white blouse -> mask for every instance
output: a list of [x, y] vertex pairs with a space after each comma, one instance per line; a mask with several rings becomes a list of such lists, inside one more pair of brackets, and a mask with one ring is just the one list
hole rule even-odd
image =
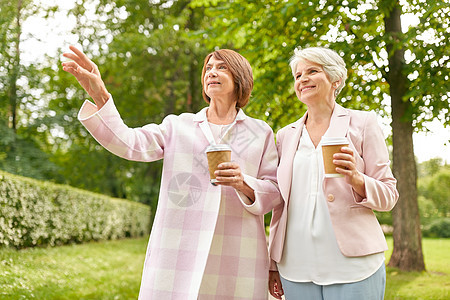
[[221, 144], [222, 142], [222, 140], [228, 131], [234, 124], [234, 122], [230, 124], [222, 125], [215, 124], [210, 122], [208, 122], [210, 128], [215, 141], [217, 144]]
[[[323, 189], [324, 171], [320, 142], [316, 149], [304, 125], [299, 146], [294, 158], [293, 172], [285, 242], [281, 261], [278, 265], [278, 269], [282, 277], [288, 280], [296, 282], [312, 282], [319, 285], [356, 282], [367, 278], [377, 271], [384, 262], [384, 252], [361, 257], [345, 257], [339, 249], [333, 229]], [[334, 178], [330, 180], [345, 180], [345, 178]]]

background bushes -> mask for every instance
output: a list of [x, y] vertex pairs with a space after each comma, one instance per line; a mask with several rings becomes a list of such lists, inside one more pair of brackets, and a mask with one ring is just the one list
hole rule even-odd
[[435, 237], [446, 238], [450, 238], [450, 218], [441, 218], [443, 219], [438, 219], [434, 220], [429, 224], [425, 226], [424, 227], [422, 231], [424, 237]]
[[[417, 183], [418, 189], [418, 203], [419, 207], [421, 228], [423, 237], [450, 238], [450, 165], [439, 158], [435, 158], [421, 163], [417, 165], [418, 173], [418, 179]], [[386, 235], [392, 235], [392, 212], [375, 212], [378, 220], [382, 226]]]
[[20, 248], [41, 245], [57, 245], [71, 243], [79, 243], [94, 240], [102, 240], [141, 236], [148, 233], [150, 229], [150, 207], [140, 203], [117, 199], [77, 189], [67, 186], [54, 184], [17, 176], [0, 171], [0, 246], [5, 245]]

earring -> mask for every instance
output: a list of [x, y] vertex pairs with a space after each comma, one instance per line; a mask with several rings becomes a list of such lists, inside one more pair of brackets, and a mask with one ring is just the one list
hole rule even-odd
[[335, 97], [339, 96], [338, 95], [338, 90], [336, 89], [334, 93]]

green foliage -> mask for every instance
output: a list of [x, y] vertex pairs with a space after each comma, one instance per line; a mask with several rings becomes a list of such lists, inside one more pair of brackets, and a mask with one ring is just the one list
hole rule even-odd
[[[191, 33], [204, 23], [203, 8], [191, 8], [187, 6], [188, 1], [166, 1], [150, 2], [143, 0], [114, 1], [110, 0], [94, 1], [87, 0], [78, 2], [69, 13], [79, 19], [74, 32], [79, 36], [84, 52], [98, 65], [103, 78], [126, 124], [131, 127], [140, 127], [150, 123], [160, 123], [165, 115], [189, 111], [194, 113], [206, 104], [202, 99], [200, 78], [203, 59], [210, 50], [204, 47], [201, 37], [193, 37]], [[59, 66], [61, 61], [53, 59], [52, 67], [45, 69], [50, 78], [45, 83], [45, 94], [51, 95], [47, 108], [51, 114], [41, 119], [36, 128], [48, 128], [40, 134], [47, 145], [52, 154], [51, 160], [60, 167], [56, 177], [59, 182], [117, 197], [122, 197], [148, 204], [155, 208], [158, 196], [162, 162], [146, 163], [130, 162], [114, 156], [102, 148], [86, 131], [77, 120], [77, 114], [83, 100], [88, 97], [72, 76], [53, 66]], [[88, 13], [95, 13], [96, 18], [85, 18]], [[50, 132], [61, 132], [57, 137]], [[67, 46], [61, 51], [68, 51]], [[94, 8], [88, 12], [88, 7]]]
[[79, 243], [94, 240], [102, 240], [141, 236], [149, 232], [150, 212], [148, 206], [124, 200], [114, 199], [101, 195], [75, 189], [67, 186], [57, 185], [46, 182], [41, 182], [0, 172], [0, 244], [17, 248], [45, 245], [57, 245], [71, 243]]
[[424, 197], [425, 196], [419, 195], [418, 200], [419, 209], [420, 213], [420, 218], [422, 226], [422, 227], [425, 226], [434, 220], [438, 218], [442, 217], [442, 213], [436, 206], [432, 200]]
[[42, 180], [51, 179], [57, 170], [57, 166], [49, 160], [49, 155], [40, 149], [39, 145], [31, 138], [25, 138], [16, 134], [13, 130], [0, 123], [0, 169], [10, 173], [29, 177]]
[[392, 214], [391, 212], [380, 212], [376, 211], [374, 212], [377, 218], [379, 223], [382, 224], [386, 225], [391, 226], [393, 225]]
[[49, 160], [51, 154], [45, 151], [42, 146], [45, 142], [36, 134], [35, 121], [47, 110], [43, 106], [45, 97], [41, 98], [42, 76], [41, 67], [36, 63], [23, 63], [21, 59], [22, 43], [25, 38], [32, 40], [33, 36], [25, 36], [23, 32], [23, 25], [29, 17], [43, 11], [31, 0], [18, 1], [14, 0], [0, 0], [0, 86], [0, 169], [13, 173], [39, 179], [51, 179], [57, 171], [58, 167]]
[[[404, 47], [408, 56], [405, 71], [409, 80], [408, 92], [404, 100], [411, 103], [406, 119], [413, 120], [416, 129], [422, 129], [423, 122], [437, 117], [447, 124], [450, 120], [449, 107], [450, 96], [447, 88], [449, 55], [448, 31], [449, 21], [448, 16], [449, 0], [427, 3], [420, 1], [410, 1], [402, 3], [404, 12], [421, 17], [420, 25], [408, 27], [405, 34], [396, 39], [385, 32], [384, 15], [388, 14], [395, 1], [371, 1], [353, 0], [337, 2], [331, 2], [315, 0], [289, 1], [215, 1], [194, 0], [191, 5], [207, 5], [206, 14], [214, 19], [214, 24], [206, 32], [210, 38], [210, 45], [222, 47], [227, 46], [237, 49], [248, 58], [254, 68], [255, 78], [255, 92], [248, 109], [256, 116], [266, 119], [276, 130], [299, 118], [305, 110], [296, 98], [293, 89], [293, 80], [288, 63], [295, 47], [328, 46], [342, 55], [349, 70], [347, 84], [337, 100], [346, 107], [367, 110], [376, 110], [383, 115], [389, 115], [389, 108], [384, 98], [389, 99], [390, 89], [385, 77], [389, 71], [387, 45], [393, 45], [392, 50]], [[430, 43], [430, 36], [434, 37]]]
[[0, 21], [0, 120], [3, 125], [7, 125], [15, 130], [27, 123], [27, 120], [21, 115], [29, 113], [30, 109], [35, 108], [36, 98], [36, 94], [31, 93], [32, 87], [40, 81], [36, 64], [23, 64], [21, 60], [21, 44], [24, 38], [23, 33], [23, 23], [31, 16], [39, 12], [39, 7], [30, 0], [0, 0], [0, 12], [1, 16]]
[[435, 237], [446, 238], [450, 238], [450, 218], [443, 218], [441, 219], [436, 219], [422, 229], [423, 236], [437, 238]]
[[423, 235], [429, 237], [450, 237], [450, 166], [446, 164], [442, 165], [442, 159], [433, 159], [422, 163], [419, 166], [420, 173], [424, 177], [420, 177], [418, 181], [419, 205], [422, 228]]
[[432, 176], [437, 173], [441, 169], [444, 164], [443, 159], [441, 158], [433, 158], [429, 160], [424, 162], [423, 162], [418, 165], [418, 176], [419, 178], [423, 177]]
[[437, 170], [433, 168], [430, 176], [425, 177], [419, 181], [418, 187], [419, 194], [425, 198], [431, 200], [440, 213], [440, 217], [450, 217], [450, 165], [446, 165], [442, 166]]
[[[433, 223], [433, 231], [436, 226], [440, 225], [444, 226], [445, 222], [450, 216], [450, 200], [449, 196], [450, 192], [450, 168], [448, 164], [443, 165], [442, 159], [431, 159], [431, 160], [423, 162], [418, 165], [419, 172], [418, 185], [418, 194], [419, 192], [418, 202], [423, 234], [427, 236], [434, 236], [429, 234]], [[381, 224], [389, 225], [392, 226], [392, 212], [375, 212], [378, 220]], [[445, 237], [441, 235], [436, 235], [440, 237]]]

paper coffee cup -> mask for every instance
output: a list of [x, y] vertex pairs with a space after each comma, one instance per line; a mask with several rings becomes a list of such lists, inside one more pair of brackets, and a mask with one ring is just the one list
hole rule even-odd
[[214, 173], [216, 171], [217, 167], [220, 163], [227, 162], [231, 161], [231, 148], [229, 145], [225, 144], [219, 144], [215, 145], [210, 145], [205, 151], [207, 155], [209, 171], [210, 175], [210, 182], [215, 186], [217, 181]]
[[327, 178], [343, 177], [345, 176], [336, 172], [336, 166], [333, 162], [333, 154], [341, 152], [341, 148], [349, 145], [348, 140], [344, 137], [327, 137], [323, 136], [321, 141], [323, 161], [324, 164], [325, 176]]

